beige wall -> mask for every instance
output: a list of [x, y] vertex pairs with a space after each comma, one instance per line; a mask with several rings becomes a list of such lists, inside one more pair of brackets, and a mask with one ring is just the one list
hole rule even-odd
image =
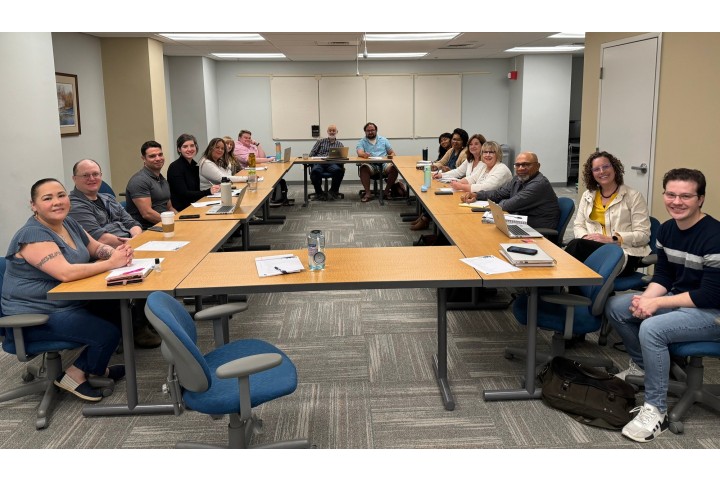
[[[662, 175], [671, 168], [684, 167], [701, 169], [709, 182], [704, 211], [720, 219], [720, 194], [712, 192], [720, 190], [720, 182], [716, 164], [712, 154], [720, 149], [720, 66], [717, 53], [720, 49], [720, 33], [662, 33], [655, 172], [652, 188], [654, 192], [662, 192]], [[600, 47], [604, 43], [638, 35], [641, 33], [587, 33], [586, 39], [583, 92], [581, 145], [581, 161], [594, 151], [596, 144], [599, 89]], [[664, 208], [661, 195], [655, 195], [650, 210], [651, 214], [663, 221], [669, 218]]]
[[114, 189], [118, 193], [123, 192], [130, 177], [142, 167], [140, 148], [146, 140], [156, 140], [162, 144], [166, 152], [172, 160], [174, 149], [167, 143], [167, 116], [162, 47], [157, 41], [145, 38], [103, 38], [101, 42], [102, 48], [103, 72], [105, 91], [109, 154]]

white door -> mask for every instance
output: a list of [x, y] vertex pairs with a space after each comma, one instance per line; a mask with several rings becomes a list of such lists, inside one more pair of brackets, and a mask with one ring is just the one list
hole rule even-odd
[[598, 147], [600, 151], [607, 151], [621, 160], [625, 168], [624, 183], [644, 194], [648, 204], [651, 204], [656, 127], [661, 34], [649, 34], [602, 45], [599, 116], [598, 121]]

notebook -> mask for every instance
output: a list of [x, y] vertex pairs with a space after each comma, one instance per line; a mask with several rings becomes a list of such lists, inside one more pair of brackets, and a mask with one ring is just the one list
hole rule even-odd
[[222, 214], [230, 214], [234, 213], [239, 207], [244, 196], [247, 187], [245, 186], [240, 189], [240, 190], [236, 197], [236, 202], [232, 205], [226, 206], [218, 205], [212, 207], [205, 213], [209, 215]]
[[[554, 266], [557, 262], [538, 246], [534, 244], [506, 243], [500, 243], [500, 252], [513, 266]], [[507, 249], [513, 246], [519, 246], [530, 249], [537, 250], [536, 255], [530, 255], [513, 252], [508, 252]]]
[[327, 160], [348, 160], [349, 147], [331, 147], [328, 153]]
[[539, 238], [544, 236], [528, 225], [522, 225], [514, 224], [510, 225], [506, 222], [504, 213], [499, 205], [492, 201], [488, 201], [488, 205], [493, 216], [495, 226], [510, 238]]

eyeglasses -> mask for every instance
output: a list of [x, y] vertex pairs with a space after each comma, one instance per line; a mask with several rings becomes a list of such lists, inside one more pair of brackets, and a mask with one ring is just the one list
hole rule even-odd
[[515, 163], [514, 166], [516, 168], [529, 168], [532, 166], [537, 164], [537, 162], [532, 162], [528, 163]]
[[613, 168], [611, 164], [606, 164], [604, 165], [592, 168], [591, 171], [594, 173], [600, 173], [602, 172], [610, 169]]
[[81, 178], [86, 181], [92, 178], [93, 179], [101, 178], [103, 173], [99, 172], [95, 172], [93, 173], [85, 174], [81, 175], [77, 175], [75, 176]]
[[[496, 152], [494, 151], [482, 151], [480, 152], [484, 155], [485, 154], [496, 154]], [[517, 164], [516, 165], [517, 167]]]
[[695, 197], [699, 197], [699, 195], [697, 194], [677, 194], [670, 192], [663, 192], [663, 196], [669, 201], [674, 201], [679, 198], [682, 202], [686, 202], [691, 200]]

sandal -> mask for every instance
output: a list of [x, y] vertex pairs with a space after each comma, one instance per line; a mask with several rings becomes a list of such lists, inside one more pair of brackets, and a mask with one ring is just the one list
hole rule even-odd
[[383, 193], [383, 198], [386, 200], [392, 200], [393, 196], [392, 197], [392, 192], [388, 190]]
[[370, 201], [371, 200], [371, 196], [370, 195], [366, 195], [362, 197], [361, 200], [362, 203], [366, 203]]

